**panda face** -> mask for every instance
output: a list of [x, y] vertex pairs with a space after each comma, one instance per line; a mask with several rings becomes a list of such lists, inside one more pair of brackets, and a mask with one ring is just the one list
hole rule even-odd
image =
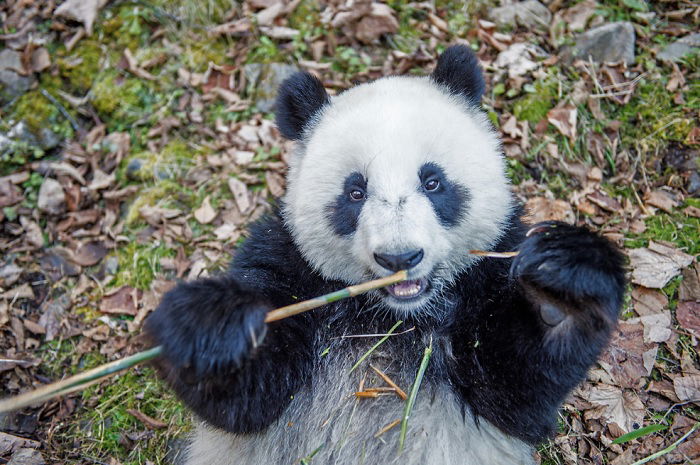
[[512, 208], [510, 189], [506, 178], [498, 140], [486, 119], [461, 96], [453, 94], [430, 78], [389, 77], [355, 87], [326, 102], [306, 125], [291, 163], [283, 212], [287, 224], [301, 253], [324, 277], [354, 283], [391, 274], [400, 269], [409, 269], [409, 280], [378, 292], [381, 302], [395, 310], [412, 313], [429, 310], [443, 287], [474, 262], [469, 249], [489, 249], [499, 238]]

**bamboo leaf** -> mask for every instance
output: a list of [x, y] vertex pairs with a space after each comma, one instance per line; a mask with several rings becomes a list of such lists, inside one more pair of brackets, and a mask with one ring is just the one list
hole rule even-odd
[[652, 424], [635, 430], [634, 430], [619, 437], [612, 441], [612, 444], [621, 444], [658, 431], [666, 430], [668, 427], [667, 425], [657, 424]]

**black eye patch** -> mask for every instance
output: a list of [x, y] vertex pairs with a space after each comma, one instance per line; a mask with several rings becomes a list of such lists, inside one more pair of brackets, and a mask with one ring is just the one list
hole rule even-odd
[[[338, 196], [334, 202], [325, 207], [330, 222], [334, 230], [338, 235], [345, 236], [349, 235], [355, 232], [359, 216], [365, 201], [367, 182], [363, 175], [358, 172], [354, 172], [344, 179], [343, 190]], [[357, 194], [362, 192], [362, 196]]]
[[470, 198], [469, 190], [464, 186], [448, 179], [442, 167], [436, 163], [430, 162], [421, 166], [418, 174], [420, 181], [420, 186], [419, 191], [429, 199], [436, 214], [441, 224], [446, 227], [451, 227], [456, 225], [461, 219], [466, 211]]

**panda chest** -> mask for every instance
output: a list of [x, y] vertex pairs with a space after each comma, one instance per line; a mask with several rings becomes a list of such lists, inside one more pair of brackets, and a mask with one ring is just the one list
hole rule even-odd
[[[477, 425], [469, 410], [450, 387], [447, 376], [440, 375], [448, 349], [444, 344], [434, 343], [428, 371], [418, 389], [413, 407], [406, 416], [406, 400], [402, 394], [410, 395], [423, 354], [424, 344], [417, 341], [408, 344], [388, 341], [366, 355], [376, 342], [377, 338], [318, 345], [319, 356], [313, 377], [304, 389], [295, 396], [281, 418], [266, 434], [270, 434], [296, 461], [313, 459], [313, 463], [355, 464], [359, 463], [446, 464], [529, 464], [532, 460], [531, 450], [522, 443], [505, 435], [483, 419]], [[294, 463], [281, 456], [267, 463]]]

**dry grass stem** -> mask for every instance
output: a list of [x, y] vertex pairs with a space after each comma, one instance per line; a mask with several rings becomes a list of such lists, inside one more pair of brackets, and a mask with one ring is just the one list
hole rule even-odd
[[469, 253], [473, 255], [494, 258], [511, 258], [518, 255], [519, 253], [518, 251], [502, 252], [496, 252], [477, 250], [470, 250]]
[[387, 384], [393, 388], [399, 397], [403, 400], [407, 400], [407, 394], [387, 375], [382, 371], [376, 367], [370, 364], [370, 366]]
[[399, 424], [400, 424], [401, 420], [402, 419], [398, 419], [381, 428], [374, 436], [375, 438], [379, 438], [379, 437], [393, 428]]

